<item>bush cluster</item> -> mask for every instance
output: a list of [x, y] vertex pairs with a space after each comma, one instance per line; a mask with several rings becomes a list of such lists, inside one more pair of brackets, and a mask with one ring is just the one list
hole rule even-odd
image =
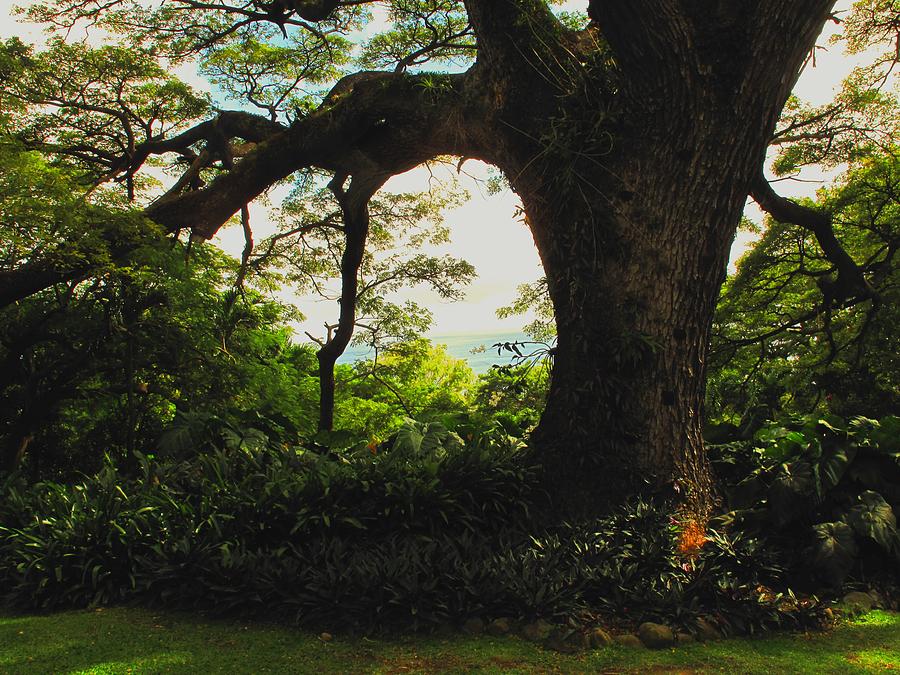
[[724, 518], [741, 530], [766, 540], [770, 547], [783, 551], [792, 581], [813, 589], [826, 585], [838, 590], [847, 580], [880, 580], [896, 585], [900, 568], [900, 532], [895, 515], [900, 511], [900, 418], [890, 415], [879, 420], [857, 417], [847, 420], [831, 414], [799, 416], [764, 426], [749, 440], [711, 447], [713, 461], [725, 483], [728, 512]]
[[407, 426], [386, 443], [342, 455], [270, 444], [262, 433], [223, 428], [218, 441], [190, 460], [140, 458], [140, 471], [129, 477], [111, 465], [70, 487], [48, 481], [28, 486], [10, 477], [0, 488], [0, 585], [3, 603], [25, 609], [137, 602], [257, 615], [337, 630], [425, 629], [472, 616], [557, 619], [603, 610], [639, 621], [652, 618], [686, 622], [699, 613], [714, 613], [736, 630], [812, 620], [815, 609], [768, 590], [779, 582], [780, 567], [751, 540], [712, 533], [697, 557], [686, 558], [678, 552], [678, 526], [665, 505], [634, 501], [603, 520], [579, 524], [539, 523], [535, 514], [548, 510], [526, 450], [487, 434], [467, 442], [435, 424]]

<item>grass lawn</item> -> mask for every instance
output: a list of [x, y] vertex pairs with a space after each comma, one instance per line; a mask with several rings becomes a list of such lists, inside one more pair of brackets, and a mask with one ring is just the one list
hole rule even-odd
[[570, 655], [545, 651], [516, 637], [411, 637], [392, 641], [338, 636], [326, 643], [314, 635], [279, 626], [212, 620], [187, 614], [130, 608], [118, 608], [89, 611], [70, 611], [44, 615], [0, 615], [0, 673], [189, 673], [196, 675], [211, 673], [464, 673], [691, 672], [768, 673], [839, 673], [900, 671], [900, 614], [876, 611], [821, 634], [781, 635], [759, 639], [733, 639], [663, 651], [616, 647]]

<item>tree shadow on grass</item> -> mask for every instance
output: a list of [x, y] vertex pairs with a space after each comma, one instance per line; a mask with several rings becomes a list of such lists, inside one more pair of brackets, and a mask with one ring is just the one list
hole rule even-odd
[[194, 675], [209, 672], [297, 672], [301, 661], [314, 670], [323, 659], [330, 660], [331, 655], [316, 638], [287, 628], [207, 619], [195, 615], [130, 608], [114, 608], [92, 611], [72, 611], [40, 615], [0, 617], [0, 673], [156, 673], [190, 673]]

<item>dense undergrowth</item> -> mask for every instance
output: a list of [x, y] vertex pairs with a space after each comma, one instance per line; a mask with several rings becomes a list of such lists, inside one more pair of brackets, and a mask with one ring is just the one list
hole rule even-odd
[[759, 429], [752, 439], [711, 447], [710, 454], [725, 489], [726, 514], [720, 520], [734, 529], [766, 540], [770, 546], [781, 552], [793, 583], [808, 589], [826, 587], [838, 590], [849, 578], [869, 583], [885, 580], [896, 583], [900, 560], [900, 544], [896, 516], [900, 509], [900, 418], [888, 415], [880, 420], [857, 417], [847, 420], [832, 414], [792, 416], [781, 423], [772, 423]]
[[[29, 484], [12, 475], [0, 487], [0, 586], [4, 605], [22, 608], [50, 608], [135, 602], [273, 617], [310, 626], [326, 625], [351, 630], [426, 629], [473, 616], [566, 619], [614, 615], [628, 622], [656, 619], [687, 626], [699, 615], [712, 616], [726, 633], [817, 623], [822, 608], [814, 597], [798, 598], [788, 590], [797, 556], [817, 541], [826, 560], [818, 525], [829, 499], [843, 505], [838, 487], [855, 476], [850, 465], [818, 471], [827, 499], [809, 499], [818, 511], [792, 519], [813, 526], [812, 535], [785, 547], [786, 530], [734, 516], [714, 522], [695, 550], [686, 550], [682, 528], [671, 505], [635, 499], [606, 517], [586, 523], [554, 523], [529, 449], [496, 427], [464, 439], [440, 425], [409, 423], [385, 443], [336, 452], [320, 446], [292, 447], [273, 441], [258, 431], [213, 423], [197, 439], [198, 454], [154, 459], [139, 454], [137, 470], [119, 469], [110, 461], [103, 470], [69, 486], [48, 481]], [[796, 436], [777, 434], [748, 456], [734, 447], [728, 463], [719, 447], [719, 464], [750, 463], [737, 471], [770, 491], [749, 513], [784, 519], [771, 491], [813, 451]], [[852, 504], [845, 520], [858, 544], [836, 587], [855, 571], [888, 570], [898, 555], [896, 521], [885, 499], [878, 521]], [[862, 447], [897, 462], [882, 425], [870, 421], [865, 443], [860, 432], [838, 434], [858, 462]], [[865, 504], [873, 501], [870, 490], [858, 493]], [[782, 455], [772, 456], [786, 442], [795, 443]]]

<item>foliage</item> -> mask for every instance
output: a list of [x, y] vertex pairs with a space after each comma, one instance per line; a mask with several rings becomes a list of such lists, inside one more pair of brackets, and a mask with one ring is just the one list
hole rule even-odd
[[517, 289], [518, 296], [510, 305], [497, 309], [498, 318], [504, 318], [534, 312], [536, 318], [524, 327], [524, 332], [533, 340], [546, 342], [552, 340], [556, 334], [552, 304], [550, 300], [546, 277], [532, 283], [519, 285]]
[[687, 625], [700, 612], [716, 612], [724, 630], [746, 631], [773, 625], [796, 625], [815, 620], [816, 607], [767, 590], [781, 580], [779, 566], [752, 541], [711, 532], [699, 555], [687, 559], [678, 552], [678, 526], [665, 505], [634, 502], [598, 522], [545, 528], [534, 518], [544, 507], [528, 454], [486, 433], [470, 444], [438, 423], [407, 425], [381, 446], [340, 453], [285, 447], [263, 433], [207, 419], [205, 440], [191, 461], [141, 459], [140, 473], [132, 479], [109, 464], [99, 473], [70, 486], [45, 481], [29, 486], [12, 477], [3, 482], [0, 518], [0, 575], [5, 603], [23, 608], [101, 605], [136, 600], [227, 612], [260, 613], [306, 624], [385, 629], [397, 626], [421, 628], [474, 615], [564, 618], [590, 608], [624, 614], [634, 621], [660, 617]]
[[107, 267], [119, 250], [137, 245], [144, 237], [159, 236], [159, 230], [138, 214], [118, 208], [114, 198], [93, 203], [83, 198], [78, 171], [66, 166], [55, 165], [37, 152], [28, 150], [22, 142], [4, 135], [0, 139], [0, 196], [4, 205], [0, 225], [0, 273], [24, 269], [45, 273], [62, 268], [75, 268], [82, 271]]
[[820, 191], [818, 206], [831, 214], [835, 234], [858, 265], [872, 291], [867, 297], [857, 290], [842, 290], [843, 282], [831, 261], [824, 255], [814, 233], [772, 221], [760, 241], [738, 263], [738, 271], [724, 285], [714, 322], [707, 401], [709, 419], [741, 426], [745, 437], [751, 436], [762, 423], [786, 411], [802, 413], [831, 411], [847, 418], [857, 415], [883, 416], [899, 409], [900, 373], [897, 369], [897, 330], [900, 280], [895, 256], [900, 235], [898, 214], [900, 167], [896, 148], [871, 158], [846, 173], [836, 186]]
[[784, 176], [799, 171], [802, 167], [818, 165], [831, 169], [843, 163], [855, 164], [890, 147], [896, 138], [900, 122], [896, 97], [872, 85], [864, 70], [856, 70], [845, 79], [834, 100], [822, 106], [814, 107], [792, 96], [786, 104], [773, 143], [779, 151], [772, 167], [775, 175]]
[[282, 434], [310, 433], [314, 418], [314, 359], [309, 350], [291, 346], [284, 323], [295, 315], [291, 307], [268, 301], [249, 289], [241, 294], [226, 285], [235, 263], [210, 247], [193, 246], [190, 263], [185, 262], [183, 248], [161, 241], [135, 249], [126, 259], [107, 266], [103, 273], [71, 285], [64, 293], [41, 293], [0, 311], [0, 360], [5, 363], [0, 380], [0, 441], [12, 449], [27, 439], [25, 458], [31, 476], [67, 475], [99, 468], [105, 452], [124, 460], [134, 449], [152, 453], [155, 441], [177, 411], [226, 415], [239, 421], [250, 415], [279, 420]]
[[488, 418], [492, 417], [509, 429], [517, 429], [521, 433], [531, 430], [538, 422], [545, 403], [550, 377], [550, 370], [546, 363], [533, 364], [528, 363], [510, 367], [493, 367], [480, 376], [472, 404], [476, 413]]
[[373, 36], [363, 47], [359, 60], [361, 67], [373, 69], [404, 69], [419, 67], [428, 62], [443, 65], [460, 65], [469, 62], [474, 55], [475, 45], [473, 31], [465, 11], [460, 3], [449, 0], [422, 2], [403, 0], [391, 3], [388, 15], [390, 28]]
[[[15, 37], [0, 45], [0, 69], [3, 73], [3, 86], [0, 90], [0, 99], [14, 111], [7, 122], [19, 141], [79, 170], [87, 185], [102, 183], [120, 172], [128, 170], [138, 145], [180, 130], [209, 112], [209, 100], [166, 71], [151, 49], [108, 46], [93, 48], [79, 43], [69, 44], [58, 38], [52, 38], [46, 50], [38, 52]], [[128, 172], [128, 197], [134, 199], [133, 174]]]
[[211, 83], [222, 88], [227, 98], [236, 101], [249, 103], [267, 114], [272, 120], [305, 114], [322, 94], [321, 89], [324, 84], [333, 80], [339, 73], [339, 68], [346, 62], [347, 40], [336, 34], [320, 36], [305, 33], [293, 34], [286, 45], [271, 42], [273, 31], [247, 32], [242, 34], [236, 39], [208, 52], [201, 65], [201, 73], [209, 77]]
[[396, 344], [387, 351], [371, 360], [359, 361], [352, 366], [339, 367], [337, 375], [338, 391], [336, 410], [336, 427], [370, 440], [383, 440], [400, 426], [405, 419], [436, 420], [464, 413], [469, 407], [472, 394], [476, 386], [476, 378], [465, 362], [449, 356], [441, 345], [433, 346], [422, 338]]
[[238, 440], [233, 426], [219, 424], [219, 444], [190, 462], [142, 460], [140, 476], [130, 480], [108, 464], [99, 474], [70, 487], [44, 481], [29, 487], [10, 478], [3, 486], [2, 536], [4, 597], [7, 602], [43, 607], [110, 603], [132, 598], [294, 616], [305, 622], [319, 622], [338, 613], [367, 626], [386, 623], [425, 624], [477, 607], [482, 602], [480, 588], [495, 537], [512, 542], [529, 518], [529, 507], [534, 504], [534, 474], [516, 451], [448, 443], [448, 434], [432, 427], [415, 437], [412, 428], [393, 439], [391, 450], [338, 457], [274, 445], [261, 432], [242, 431]]
[[[368, 203], [369, 227], [366, 237], [367, 246], [356, 274], [359, 286], [356, 295], [355, 345], [366, 345], [381, 352], [397, 342], [415, 339], [431, 326], [431, 312], [420, 303], [395, 301], [398, 290], [424, 285], [446, 300], [461, 300], [464, 288], [475, 276], [474, 268], [463, 260], [447, 255], [435, 255], [424, 251], [449, 242], [449, 230], [443, 221], [444, 212], [462, 204], [467, 195], [452, 183], [442, 188], [420, 193], [394, 193], [383, 189]], [[338, 204], [330, 190], [321, 188], [319, 177], [306, 175], [297, 181], [291, 194], [279, 210], [279, 230], [258, 244], [249, 258], [251, 269], [267, 275], [278, 273], [283, 286], [294, 289], [298, 294], [317, 294], [328, 300], [339, 300], [342, 288], [334, 283], [342, 277], [342, 257], [346, 247], [346, 227]], [[328, 343], [335, 324], [328, 325], [328, 336], [313, 338], [320, 343]]]
[[900, 418], [889, 416], [879, 421], [856, 417], [848, 422], [836, 416], [811, 415], [764, 427], [757, 432], [754, 442], [739, 442], [713, 448], [717, 455], [715, 464], [728, 480], [728, 520], [735, 522], [742, 531], [753, 533], [790, 555], [791, 576], [808, 584], [823, 582], [839, 588], [849, 576], [868, 579], [879, 575], [896, 576], [900, 554], [900, 538], [895, 515], [900, 509]]

